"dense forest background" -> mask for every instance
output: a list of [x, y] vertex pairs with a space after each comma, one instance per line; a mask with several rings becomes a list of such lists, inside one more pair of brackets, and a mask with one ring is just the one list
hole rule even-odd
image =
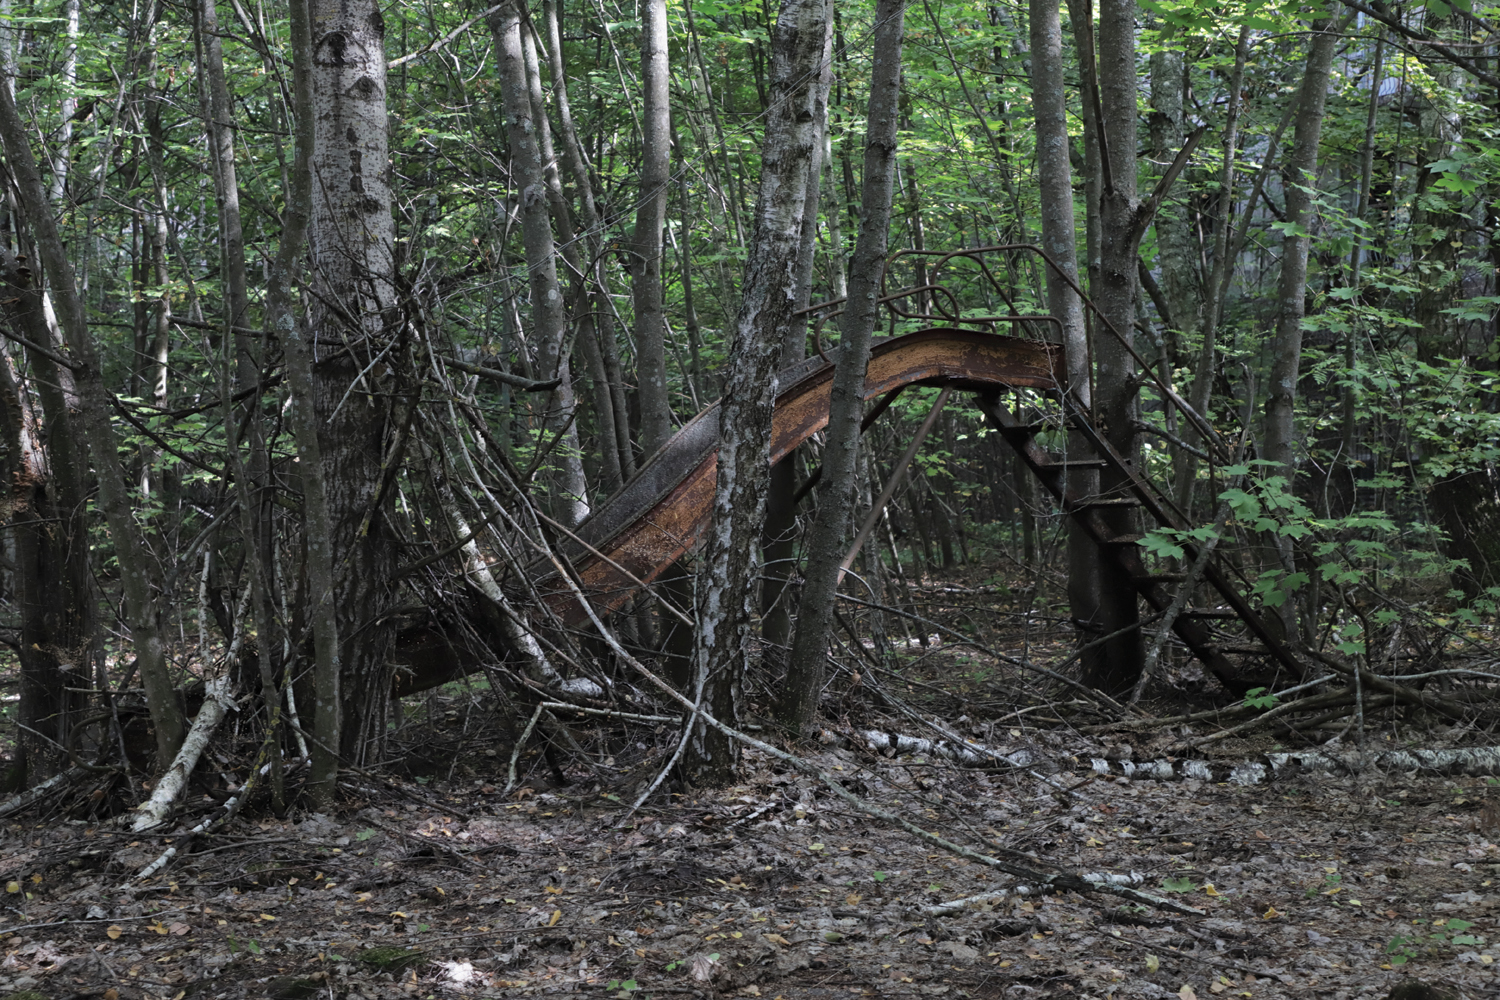
[[[1364, 671], [1389, 705], [1410, 702], [1400, 671], [1436, 678], [1415, 703], [1471, 719], [1495, 656], [1487, 638], [1500, 590], [1500, 286], [1500, 40], [1491, 11], [1465, 5], [1156, 2], [921, 3], [549, 0], [539, 4], [4, 0], [0, 10], [4, 352], [0, 369], [6, 487], [3, 638], [18, 669], [12, 788], [83, 768], [116, 768], [124, 802], [139, 771], [162, 773], [187, 741], [197, 754], [233, 701], [281, 795], [282, 767], [305, 762], [311, 796], [329, 798], [340, 766], [379, 765], [416, 694], [466, 675], [489, 690], [516, 741], [569, 745], [557, 698], [594, 713], [688, 712], [673, 760], [704, 784], [733, 774], [730, 726], [774, 716], [796, 731], [814, 723], [829, 652], [874, 669], [930, 642], [935, 592], [1006, 595], [1006, 605], [944, 618], [953, 635], [1008, 648], [1062, 636], [1054, 675], [1109, 699], [1174, 691], [1227, 700], [1312, 678], [1249, 648], [1240, 678], [1194, 674], [1189, 650], [1167, 638], [1215, 547], [1278, 642], [1353, 685], [1345, 714], [1364, 710]], [[861, 439], [845, 414], [768, 474], [772, 372], [809, 358], [858, 359], [867, 338], [962, 325], [1064, 345], [1072, 381], [1066, 393], [1019, 388], [1005, 404], [1054, 453], [1081, 447], [1063, 418], [1079, 400], [1129, 464], [1182, 510], [1176, 527], [1119, 522], [1158, 578], [1185, 583], [1184, 600], [1141, 625], [1135, 593], [1104, 571], [993, 418], [931, 384], [906, 390]], [[590, 521], [687, 421], [723, 395], [714, 526], [645, 588], [575, 622], [554, 615]], [[837, 600], [839, 558], [873, 506], [871, 528]], [[1041, 244], [1077, 276], [1079, 298], [1029, 246]]]

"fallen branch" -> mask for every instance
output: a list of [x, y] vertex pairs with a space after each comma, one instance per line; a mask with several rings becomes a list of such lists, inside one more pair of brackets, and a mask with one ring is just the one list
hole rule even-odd
[[[279, 754], [279, 713], [274, 713], [272, 723], [268, 730], [249, 775], [237, 794], [233, 795], [194, 827], [181, 835], [156, 859], [119, 887], [119, 891], [130, 892], [135, 888], [132, 883], [149, 878], [161, 870], [199, 835], [213, 827], [225, 825], [235, 817], [256, 786], [257, 779], [270, 771], [272, 765], [268, 758], [273, 746]], [[293, 761], [292, 765], [306, 761], [305, 757]]]
[[28, 807], [44, 798], [55, 790], [89, 773], [86, 768], [75, 766], [50, 778], [28, 790], [18, 793], [0, 804], [0, 817], [7, 817]]
[[[180, 847], [185, 847], [193, 838], [209, 829], [221, 816], [220, 810], [215, 810], [203, 819], [199, 824], [188, 831], [153, 861], [134, 876], [131, 881], [137, 881], [149, 878], [165, 867], [179, 852]], [[223, 816], [227, 816], [235, 807], [240, 796], [232, 796], [222, 805]], [[130, 888], [128, 884], [121, 889]]]
[[1361, 682], [1379, 691], [1393, 695], [1409, 703], [1425, 707], [1460, 721], [1468, 719], [1472, 713], [1466, 707], [1437, 696], [1396, 683], [1365, 668], [1352, 665], [1338, 656], [1309, 648], [1304, 651], [1339, 673], [1351, 678], [1357, 675]]
[[871, 752], [890, 751], [897, 755], [918, 754], [941, 758], [970, 766], [984, 766], [997, 763], [1010, 765], [1019, 768], [1035, 763], [1036, 757], [1029, 749], [1003, 753], [964, 739], [961, 744], [943, 740], [936, 740], [874, 730], [865, 730], [855, 732]]
[[139, 832], [162, 824], [169, 818], [173, 804], [186, 785], [189, 777], [217, 728], [231, 709], [238, 708], [232, 696], [230, 679], [227, 672], [208, 681], [205, 687], [206, 698], [171, 766], [157, 783], [149, 799], [138, 807], [138, 813], [132, 825], [132, 832]]
[[1238, 761], [1207, 761], [1170, 758], [1139, 762], [1098, 758], [1091, 760], [1094, 773], [1105, 776], [1158, 780], [1194, 779], [1216, 783], [1226, 782], [1245, 785], [1254, 785], [1290, 774], [1314, 771], [1354, 773], [1366, 767], [1375, 767], [1386, 772], [1419, 773], [1448, 776], [1483, 776], [1500, 775], [1500, 746], [1443, 750], [1394, 750], [1370, 753], [1353, 749], [1343, 752], [1319, 750], [1274, 753]]
[[[1351, 693], [1346, 689], [1333, 692], [1325, 692], [1277, 705], [1261, 714], [1238, 725], [1190, 741], [1185, 746], [1189, 748], [1196, 748], [1234, 736], [1286, 715], [1308, 710], [1325, 708], [1351, 697]], [[1314, 683], [1324, 683], [1331, 677], [1325, 677]], [[1297, 687], [1302, 688], [1309, 686], [1305, 684]]]

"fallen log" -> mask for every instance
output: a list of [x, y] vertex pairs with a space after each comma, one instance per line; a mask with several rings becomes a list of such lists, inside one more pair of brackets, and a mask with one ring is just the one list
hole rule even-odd
[[184, 788], [189, 777], [217, 728], [230, 710], [237, 707], [232, 696], [230, 677], [225, 673], [208, 681], [205, 687], [205, 699], [187, 736], [168, 770], [157, 783], [149, 799], [138, 807], [131, 831], [139, 832], [164, 823], [170, 815], [173, 804]]

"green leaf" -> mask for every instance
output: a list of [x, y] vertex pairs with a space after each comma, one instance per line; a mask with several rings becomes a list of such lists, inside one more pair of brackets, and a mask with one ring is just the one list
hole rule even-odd
[[1268, 689], [1264, 687], [1256, 687], [1247, 691], [1243, 701], [1244, 706], [1253, 709], [1270, 709], [1278, 703], [1278, 697], [1273, 693], [1268, 693]]
[[1222, 491], [1219, 495], [1220, 502], [1228, 504], [1236, 517], [1242, 520], [1252, 520], [1258, 518], [1261, 512], [1261, 503], [1256, 497], [1242, 489], [1234, 488]]
[[1161, 558], [1182, 559], [1186, 553], [1183, 547], [1175, 542], [1168, 533], [1168, 529], [1162, 529], [1158, 528], [1151, 531], [1142, 538], [1141, 545], [1147, 551]]
[[1177, 877], [1163, 880], [1162, 887], [1165, 891], [1175, 893], [1189, 893], [1195, 891], [1197, 887], [1192, 880], [1186, 877]]

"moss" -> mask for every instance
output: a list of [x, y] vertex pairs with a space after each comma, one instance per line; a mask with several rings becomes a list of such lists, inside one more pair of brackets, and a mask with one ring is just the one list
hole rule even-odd
[[355, 956], [355, 960], [378, 970], [393, 972], [399, 971], [410, 965], [420, 962], [425, 958], [424, 952], [391, 946], [366, 949]]

